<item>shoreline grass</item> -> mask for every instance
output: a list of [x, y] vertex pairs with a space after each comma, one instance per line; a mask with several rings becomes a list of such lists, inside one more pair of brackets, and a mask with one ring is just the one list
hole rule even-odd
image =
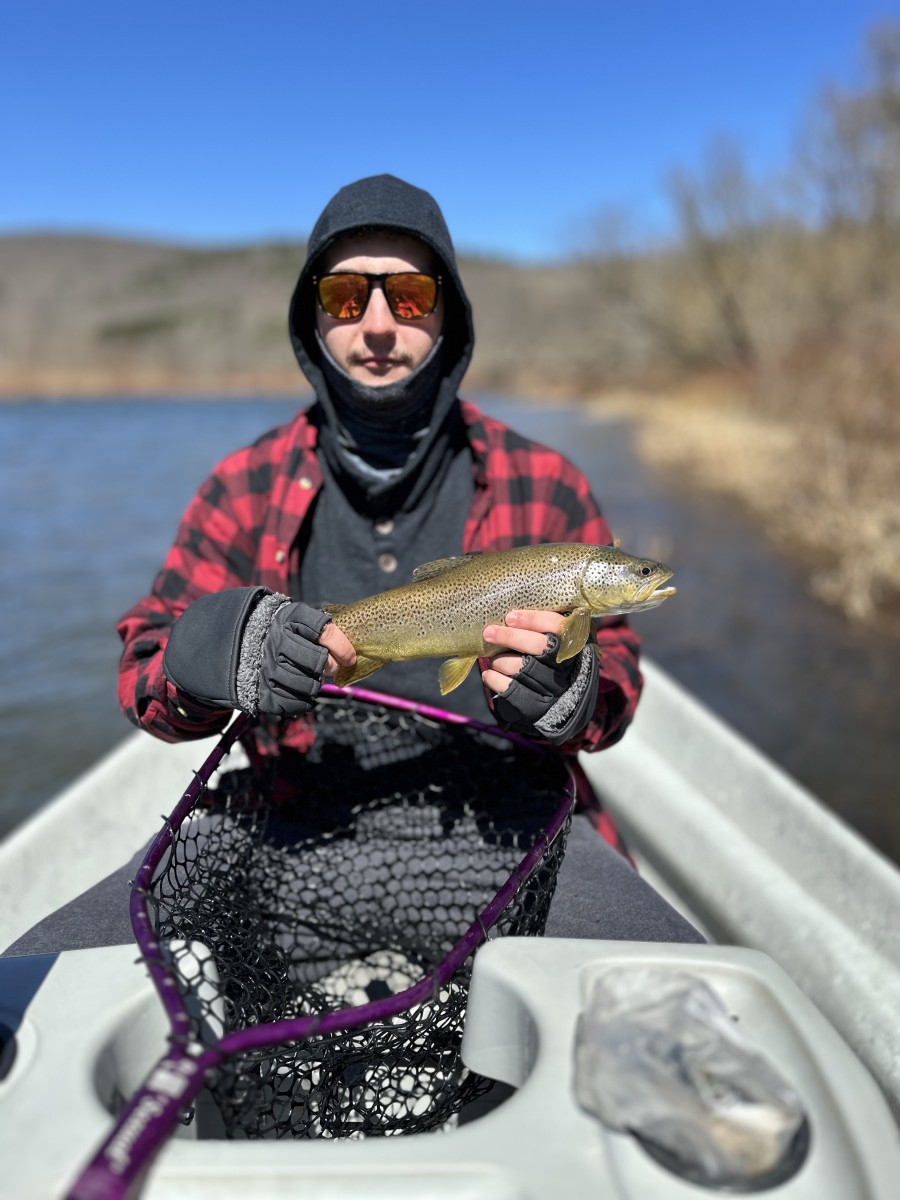
[[591, 407], [619, 413], [634, 422], [636, 451], [648, 465], [687, 486], [738, 500], [762, 529], [778, 552], [793, 555], [806, 575], [811, 593], [841, 610], [850, 621], [864, 623], [894, 637], [900, 634], [900, 439], [891, 427], [855, 435], [822, 413], [794, 411], [775, 420], [759, 401], [759, 380], [735, 386], [734, 382], [700, 378], [659, 392], [619, 390], [594, 394]]

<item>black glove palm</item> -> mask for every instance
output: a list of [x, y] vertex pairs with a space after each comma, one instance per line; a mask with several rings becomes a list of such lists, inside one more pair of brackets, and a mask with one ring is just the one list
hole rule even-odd
[[539, 656], [525, 656], [521, 669], [511, 680], [505, 691], [494, 697], [493, 706], [498, 722], [507, 730], [561, 744], [582, 731], [590, 718], [596, 699], [598, 684], [593, 648], [589, 645], [578, 655], [561, 663], [555, 661], [559, 639], [550, 633], [546, 652]]

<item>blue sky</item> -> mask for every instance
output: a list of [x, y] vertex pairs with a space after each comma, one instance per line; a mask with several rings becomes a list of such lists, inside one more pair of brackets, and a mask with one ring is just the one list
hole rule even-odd
[[664, 231], [667, 216], [661, 181], [671, 166], [697, 166], [712, 136], [728, 132], [744, 147], [751, 169], [764, 174], [784, 162], [803, 114], [825, 79], [849, 85], [859, 78], [865, 33], [876, 19], [900, 19], [900, 0], [625, 0], [549, 4], [451, 0], [438, 4], [371, 3], [168, 0], [138, 5], [126, 0], [3, 0], [0, 16], [0, 233], [36, 229], [85, 230], [209, 243], [303, 237], [334, 190], [354, 178], [387, 170], [427, 188], [439, 199], [459, 249], [531, 260], [554, 258], [572, 249], [583, 221], [607, 206], [626, 208], [641, 226]]

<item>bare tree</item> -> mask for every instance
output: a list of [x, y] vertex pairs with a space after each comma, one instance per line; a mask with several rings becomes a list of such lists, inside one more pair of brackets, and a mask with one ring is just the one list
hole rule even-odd
[[705, 287], [720, 325], [725, 357], [741, 363], [751, 363], [757, 355], [741, 290], [751, 264], [760, 225], [755, 209], [754, 189], [749, 180], [739, 147], [730, 139], [719, 137], [710, 145], [702, 172], [694, 176], [682, 169], [670, 172], [668, 190], [679, 224], [683, 250]]
[[[862, 86], [852, 91], [831, 85], [824, 89], [805, 128], [803, 141], [796, 158], [808, 218], [824, 233], [853, 244], [855, 261], [844, 274], [856, 275], [857, 286], [871, 298], [886, 297], [894, 287], [900, 252], [900, 35], [900, 22], [876, 25], [869, 35]], [[854, 294], [851, 301], [858, 303], [860, 295]]]

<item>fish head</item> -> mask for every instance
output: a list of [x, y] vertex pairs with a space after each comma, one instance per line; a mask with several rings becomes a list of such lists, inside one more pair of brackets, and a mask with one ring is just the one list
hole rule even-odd
[[597, 547], [590, 557], [581, 580], [581, 590], [592, 612], [598, 615], [636, 612], [654, 608], [676, 593], [675, 587], [665, 586], [673, 576], [673, 570], [665, 564], [655, 560], [638, 558], [611, 547]]

